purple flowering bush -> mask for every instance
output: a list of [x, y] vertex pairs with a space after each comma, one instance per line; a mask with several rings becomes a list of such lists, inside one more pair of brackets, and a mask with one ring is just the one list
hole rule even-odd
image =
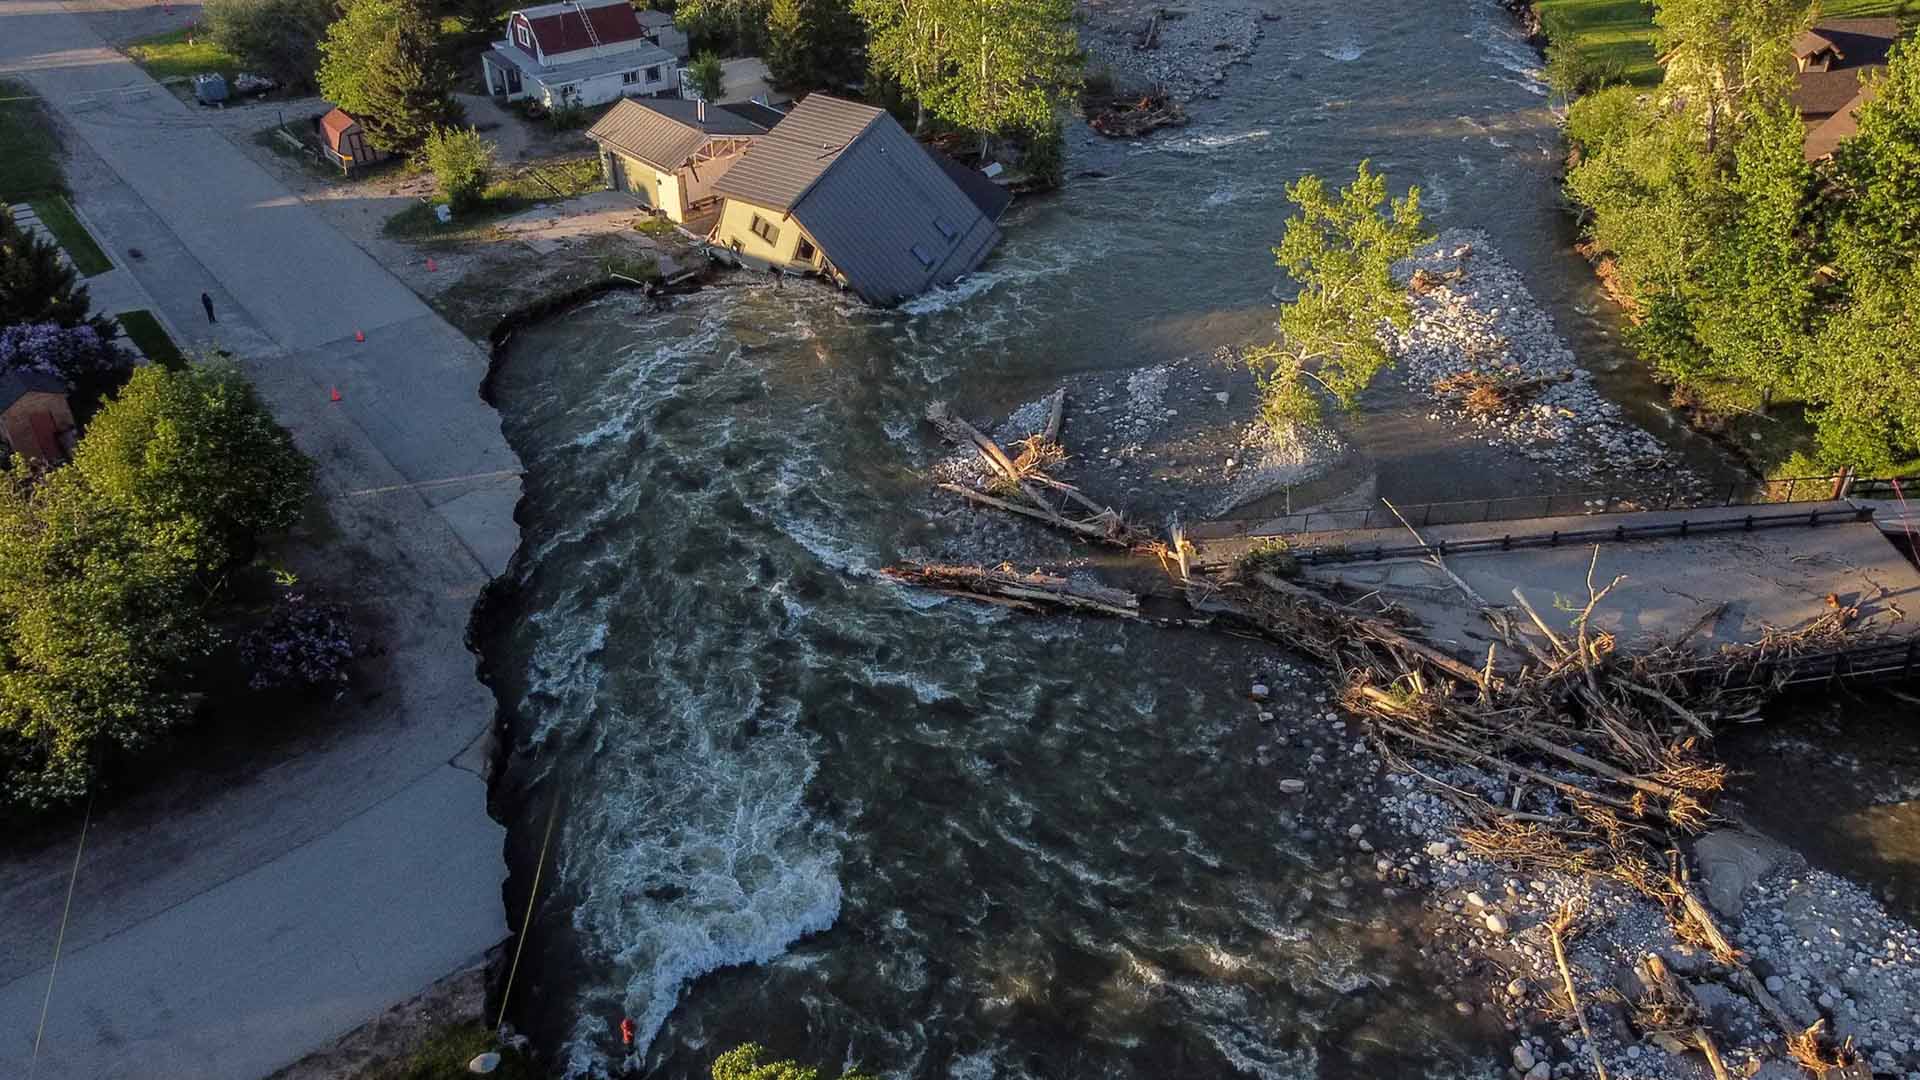
[[242, 643], [242, 659], [252, 671], [248, 686], [255, 690], [345, 686], [355, 650], [344, 607], [337, 604], [308, 600], [302, 593], [290, 593], [281, 599], [268, 623], [250, 633]]
[[18, 370], [36, 372], [57, 377], [73, 385], [112, 379], [129, 370], [132, 366], [131, 357], [88, 324], [66, 327], [49, 322], [10, 326], [0, 330], [0, 371]]

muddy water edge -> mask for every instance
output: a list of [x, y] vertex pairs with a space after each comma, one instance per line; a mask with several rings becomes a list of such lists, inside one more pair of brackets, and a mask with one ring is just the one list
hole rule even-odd
[[[1428, 966], [1413, 904], [1374, 873], [1379, 769], [1327, 705], [1325, 679], [1301, 661], [1241, 642], [1096, 623], [1030, 621], [900, 591], [872, 573], [895, 558], [946, 552], [958, 516], [927, 495], [927, 469], [940, 454], [919, 419], [930, 400], [993, 417], [1075, 375], [1136, 370], [1265, 338], [1279, 281], [1269, 252], [1286, 214], [1283, 187], [1305, 171], [1338, 177], [1367, 157], [1398, 186], [1421, 185], [1431, 226], [1477, 228], [1517, 268], [1606, 392], [1703, 474], [1727, 467], [1672, 419], [1614, 344], [1615, 324], [1570, 240], [1555, 181], [1560, 150], [1528, 47], [1494, 0], [1404, 0], [1367, 6], [1308, 0], [1274, 7], [1249, 61], [1193, 108], [1195, 124], [1130, 145], [1070, 133], [1070, 170], [1100, 173], [1014, 207], [993, 261], [957, 289], [881, 313], [814, 285], [735, 281], [661, 306], [615, 294], [515, 336], [490, 382], [510, 440], [526, 465], [522, 549], [476, 626], [506, 728], [495, 808], [510, 825], [510, 919], [520, 922], [552, 806], [558, 815], [509, 1014], [561, 1072], [697, 1076], [726, 1047], [757, 1040], [784, 1054], [903, 1076], [1462, 1076], [1493, 1068], [1500, 1020], [1460, 1006], [1477, 992]], [[1348, 426], [1351, 474], [1404, 501], [1488, 497], [1564, 487], [1553, 471], [1445, 428], [1389, 383]], [[1249, 411], [1246, 373], [1202, 368], [1200, 380]], [[1076, 418], [1067, 439], [1101, 439], [1096, 418]], [[1027, 536], [1032, 552], [1062, 558], [1064, 542]], [[620, 1018], [636, 1021], [636, 1046], [621, 1045]], [[1307, 780], [1300, 795], [1278, 794], [1280, 778]]]

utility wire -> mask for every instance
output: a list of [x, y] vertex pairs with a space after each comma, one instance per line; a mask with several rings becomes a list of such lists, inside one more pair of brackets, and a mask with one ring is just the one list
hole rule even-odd
[[545, 862], [557, 814], [562, 787], [557, 784], [550, 810], [540, 853], [530, 891], [527, 910], [517, 942], [508, 977], [503, 987], [501, 1002], [495, 1026], [496, 1031], [503, 1025], [512, 986], [526, 941], [527, 933], [533, 915]]
[[60, 926], [57, 934], [53, 960], [49, 975], [48, 984], [30, 1063], [29, 1080], [37, 1074], [37, 1064], [49, 1012], [60, 955], [68, 923], [80, 865], [90, 821], [94, 798], [90, 793], [71, 874]]

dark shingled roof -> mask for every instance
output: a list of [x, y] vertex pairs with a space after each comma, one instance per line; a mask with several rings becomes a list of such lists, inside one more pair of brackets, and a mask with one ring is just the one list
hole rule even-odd
[[1799, 72], [1791, 101], [1804, 120], [1816, 122], [1841, 112], [1862, 91], [1862, 73], [1885, 64], [1889, 51], [1901, 32], [1899, 21], [1893, 18], [1824, 19], [1795, 41], [1795, 56], [1806, 57], [1831, 46], [1840, 57], [1834, 67], [1826, 71], [1812, 70]]
[[67, 385], [57, 377], [36, 371], [9, 370], [0, 373], [0, 412], [10, 408], [28, 393], [39, 392], [58, 394], [64, 396], [67, 392]]
[[1862, 88], [1855, 98], [1829, 117], [1810, 126], [1805, 136], [1804, 151], [1805, 160], [1811, 162], [1818, 161], [1832, 154], [1841, 142], [1858, 132], [1858, 109], [1874, 97], [1874, 87], [1869, 85]]
[[929, 154], [972, 201], [989, 220], [997, 221], [1012, 201], [1014, 195], [1008, 189], [994, 182], [978, 170], [964, 165], [936, 149], [928, 148]]
[[787, 115], [777, 109], [751, 101], [720, 104], [718, 108], [732, 112], [741, 117], [769, 129], [778, 124]]
[[946, 170], [884, 111], [816, 93], [805, 99], [715, 183], [715, 193], [771, 210], [789, 212], [851, 289], [873, 304], [886, 306], [950, 282], [978, 266], [1001, 237], [998, 228]]
[[704, 120], [699, 117], [698, 102], [674, 99], [628, 100], [623, 98], [587, 131], [588, 138], [666, 171], [674, 171], [713, 136], [739, 137], [763, 135], [767, 128], [727, 108], [708, 106]]

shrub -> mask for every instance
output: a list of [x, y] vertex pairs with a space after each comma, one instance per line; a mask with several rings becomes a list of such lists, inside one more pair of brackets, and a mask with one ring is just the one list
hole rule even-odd
[[1031, 179], [1047, 186], [1057, 187], [1063, 181], [1065, 172], [1064, 127], [1057, 117], [1049, 127], [1030, 133], [1023, 147], [1021, 159], [1023, 167]]
[[288, 593], [278, 603], [268, 623], [249, 634], [242, 644], [242, 661], [252, 670], [248, 685], [255, 690], [302, 689], [345, 686], [349, 680], [348, 668], [355, 654], [349, 623], [342, 605], [310, 600], [302, 593]]
[[9, 214], [0, 213], [0, 326], [51, 322], [67, 328], [86, 323], [103, 335], [112, 336], [112, 320], [89, 316], [90, 299], [88, 290], [75, 270], [61, 260], [58, 245], [44, 235], [22, 232]]
[[718, 101], [724, 93], [723, 64], [718, 54], [708, 49], [694, 58], [687, 68], [692, 85], [699, 96], [707, 101]]
[[479, 203], [491, 179], [495, 160], [494, 147], [475, 128], [439, 128], [427, 137], [425, 155], [440, 192], [455, 210], [465, 210]]

